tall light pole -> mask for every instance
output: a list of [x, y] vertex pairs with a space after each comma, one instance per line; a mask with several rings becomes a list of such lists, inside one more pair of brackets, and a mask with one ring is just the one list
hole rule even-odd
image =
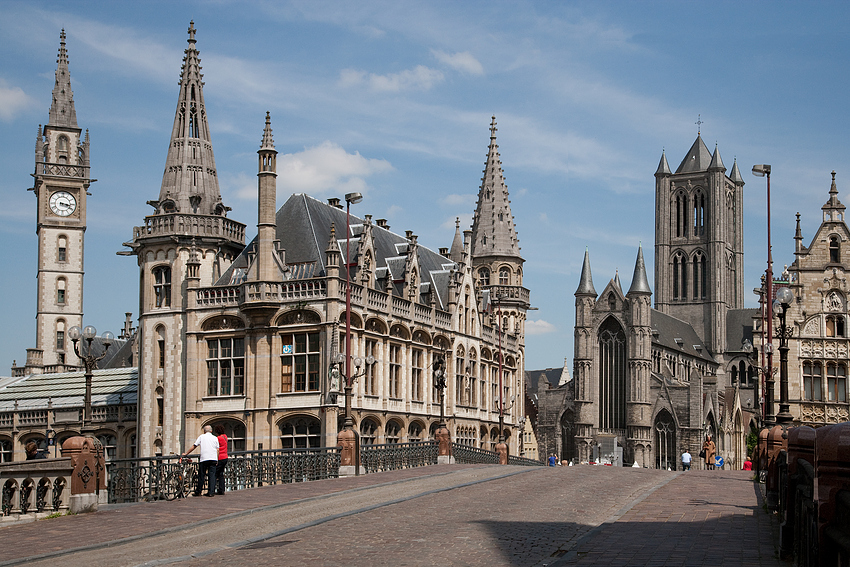
[[765, 376], [765, 390], [766, 402], [764, 422], [767, 426], [771, 426], [775, 423], [773, 403], [774, 399], [774, 383], [772, 362], [773, 346], [772, 340], [773, 302], [772, 285], [773, 281], [772, 268], [771, 226], [770, 191], [770, 182], [771, 166], [767, 164], [758, 164], [753, 166], [752, 173], [759, 177], [767, 177], [767, 245], [768, 251], [766, 275], [766, 289], [765, 308], [767, 312], [762, 327], [763, 334], [765, 322], [767, 326], [767, 342], [764, 346], [764, 351], [767, 355], [767, 362]]
[[776, 420], [777, 424], [782, 425], [787, 424], [793, 421], [793, 417], [790, 413], [790, 408], [788, 396], [788, 354], [789, 348], [788, 343], [793, 331], [787, 327], [786, 322], [787, 313], [791, 303], [794, 299], [794, 293], [787, 287], [782, 286], [777, 292], [777, 296], [775, 309], [779, 314], [780, 323], [779, 332], [780, 374], [780, 393], [779, 412], [776, 416]]
[[[93, 355], [92, 343], [97, 333], [96, 328], [90, 325], [81, 330], [78, 326], [71, 327], [68, 331], [68, 336], [72, 340], [75, 354], [84, 363], [85, 369], [85, 388], [83, 422], [81, 432], [84, 433], [92, 431], [91, 420], [92, 374], [98, 362], [106, 356], [109, 347], [114, 339], [114, 334], [107, 330], [101, 336], [104, 348], [103, 352], [98, 356]], [[78, 343], [81, 337], [85, 340], [85, 346], [81, 349]]]
[[[362, 194], [358, 192], [345, 194], [346, 206], [346, 252], [344, 262], [346, 282], [346, 330], [344, 372], [345, 385], [344, 389], [345, 399], [344, 430], [338, 434], [338, 446], [340, 447], [341, 467], [353, 467], [353, 474], [358, 475], [360, 471], [359, 438], [353, 426], [354, 424], [351, 412], [351, 399], [354, 377], [351, 373], [351, 321], [350, 244], [351, 237], [350, 228], [350, 204], [356, 204], [362, 201]], [[374, 358], [369, 357], [374, 363]]]

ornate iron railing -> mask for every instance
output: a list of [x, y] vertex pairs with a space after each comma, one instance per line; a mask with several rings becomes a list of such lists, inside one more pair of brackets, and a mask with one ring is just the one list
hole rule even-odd
[[452, 454], [457, 464], [499, 464], [499, 458], [497, 453], [474, 447], [453, 442], [452, 445]]
[[258, 487], [267, 484], [274, 484], [311, 481], [338, 477], [340, 462], [340, 456], [337, 448], [291, 449], [231, 453], [224, 471], [226, 490], [235, 490]]
[[160, 457], [134, 459], [117, 459], [106, 462], [108, 503], [120, 503], [164, 499], [171, 500], [177, 497], [187, 495], [195, 486], [198, 468], [197, 462], [192, 460], [181, 461], [178, 456]]
[[508, 464], [512, 465], [531, 466], [545, 466], [545, 463], [538, 460], [528, 458], [519, 456], [509, 455], [508, 460]]
[[438, 447], [436, 441], [422, 441], [407, 443], [396, 443], [373, 445], [361, 445], [361, 464], [367, 473], [395, 470], [437, 464]]

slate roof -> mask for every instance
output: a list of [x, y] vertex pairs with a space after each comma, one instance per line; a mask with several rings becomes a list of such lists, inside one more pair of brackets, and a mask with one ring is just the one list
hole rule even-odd
[[[684, 353], [689, 356], [702, 359], [706, 361], [716, 363], [716, 361], [690, 324], [652, 308], [651, 313], [651, 326], [653, 331], [652, 342], [672, 350], [676, 350]], [[681, 339], [682, 344], [677, 343], [675, 339]], [[695, 346], [702, 346], [699, 351]]]
[[688, 153], [679, 166], [676, 172], [677, 174], [707, 171], [712, 161], [712, 155], [699, 134]]
[[753, 318], [759, 314], [759, 308], [749, 308], [745, 309], [728, 310], [727, 314], [727, 339], [726, 352], [742, 352], [742, 344], [744, 339], [748, 339], [752, 345], [753, 341]]
[[[19, 410], [48, 408], [48, 399], [54, 408], [69, 407], [81, 407], [84, 401], [85, 389], [85, 380], [83, 371], [75, 372], [31, 375], [0, 388], [0, 411], [12, 411], [17, 400]], [[124, 403], [137, 403], [138, 368], [122, 368], [118, 369], [94, 370], [92, 378], [92, 405], [118, 404], [120, 396]]]
[[[285, 250], [286, 269], [283, 280], [325, 276], [326, 272], [326, 251], [330, 237], [331, 223], [334, 227], [341, 256], [345, 256], [346, 209], [327, 204], [305, 194], [292, 194], [276, 214], [276, 236]], [[395, 280], [403, 278], [404, 256], [410, 244], [409, 239], [373, 224], [372, 229], [375, 253], [375, 275], [379, 278], [388, 273]], [[418, 244], [419, 264], [422, 284], [420, 302], [427, 303], [427, 292], [433, 287], [437, 294], [437, 307], [444, 310], [447, 306], [449, 272], [457, 267], [453, 261], [423, 246]], [[214, 285], [220, 286], [238, 283], [239, 274], [247, 270], [253, 258], [256, 242], [256, 236], [218, 281]], [[364, 220], [352, 214], [350, 220], [352, 237], [358, 237], [363, 231]], [[352, 238], [350, 249], [352, 263], [356, 262], [357, 238]], [[403, 282], [399, 282], [392, 287], [394, 295], [400, 295]], [[356, 269], [352, 269], [352, 278], [356, 273]]]

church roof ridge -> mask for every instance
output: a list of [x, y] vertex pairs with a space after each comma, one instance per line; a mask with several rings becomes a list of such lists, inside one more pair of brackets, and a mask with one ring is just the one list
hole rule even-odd
[[55, 82], [52, 94], [52, 102], [50, 108], [48, 125], [54, 126], [74, 128], [78, 127], [73, 96], [73, 92], [71, 88], [68, 56], [66, 46], [66, 34], [63, 27], [60, 34], [60, 45], [57, 58], [57, 68], [55, 74]]

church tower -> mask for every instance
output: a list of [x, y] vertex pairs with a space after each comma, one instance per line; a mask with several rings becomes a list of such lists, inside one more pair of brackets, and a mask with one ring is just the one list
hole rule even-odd
[[65, 371], [64, 365], [75, 366], [79, 364], [67, 335], [69, 327], [82, 325], [83, 309], [84, 239], [86, 227], [87, 191], [91, 183], [89, 150], [90, 146], [88, 130], [82, 138], [82, 130], [78, 127], [71, 85], [64, 28], [60, 35], [60, 44], [48, 122], [43, 128], [39, 126], [35, 149], [35, 166], [33, 190], [37, 199], [38, 268], [37, 283], [36, 349], [28, 349], [26, 373]]
[[[519, 243], [511, 210], [507, 186], [504, 179], [496, 137], [496, 118], [492, 116], [490, 128], [490, 142], [472, 225], [470, 251], [472, 270], [479, 291], [489, 289], [491, 299], [495, 303], [493, 311], [494, 317], [502, 316], [498, 327], [508, 334], [516, 336], [521, 358], [517, 365], [517, 384], [511, 386], [511, 391], [519, 393], [524, 391], [521, 382], [524, 378], [524, 342], [526, 314], [530, 303], [529, 289], [523, 287], [523, 259], [520, 253]], [[524, 407], [514, 408], [517, 415], [523, 415]], [[524, 397], [520, 394], [517, 398], [519, 405]]]
[[122, 254], [137, 256], [140, 273], [139, 369], [138, 454], [147, 455], [161, 453], [164, 447], [180, 447], [185, 434], [182, 430], [183, 415], [196, 409], [187, 405], [185, 390], [188, 360], [207, 358], [206, 345], [187, 339], [187, 308], [197, 304], [196, 288], [213, 285], [244, 247], [245, 225], [226, 218], [228, 208], [222, 203], [204, 101], [202, 75], [193, 22], [190, 22], [188, 46], [184, 53], [178, 100], [159, 198], [148, 203], [155, 209], [142, 226], [134, 228], [133, 241], [124, 244], [132, 249]]
[[736, 162], [728, 176], [718, 149], [711, 153], [699, 135], [675, 173], [671, 172], [664, 152], [656, 172], [655, 305], [659, 311], [690, 323], [712, 354], [723, 354], [726, 349], [726, 315], [729, 310], [743, 308], [743, 182]]

